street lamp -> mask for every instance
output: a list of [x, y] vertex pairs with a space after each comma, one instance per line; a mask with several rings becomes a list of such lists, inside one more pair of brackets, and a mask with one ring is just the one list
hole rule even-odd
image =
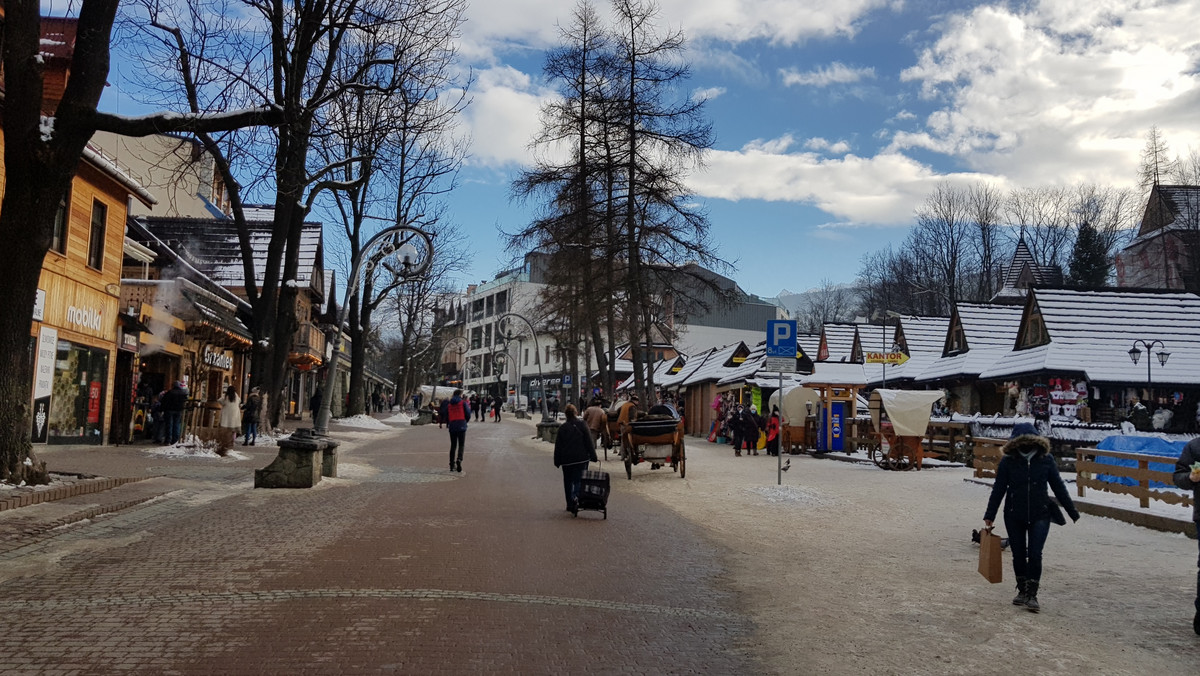
[[[1170, 354], [1165, 348], [1165, 344], [1160, 340], [1154, 340], [1148, 341], [1141, 339], [1135, 339], [1132, 347], [1128, 352], [1131, 359], [1136, 366], [1142, 353], [1138, 348], [1139, 344], [1143, 346], [1147, 353], [1151, 353], [1153, 349], [1156, 345], [1160, 348], [1158, 352], [1152, 353], [1157, 357], [1161, 367], [1165, 367]], [[1150, 396], [1151, 382], [1151, 369], [1152, 363], [1151, 359], [1147, 358], [1147, 395]]]
[[462, 389], [466, 390], [466, 385], [465, 381], [467, 377], [467, 361], [464, 354], [469, 350], [469, 343], [465, 336], [459, 335], [452, 338], [446, 342], [442, 349], [442, 354], [452, 350], [457, 356], [457, 368]]
[[543, 423], [548, 422], [549, 418], [546, 407], [545, 384], [540, 355], [540, 346], [537, 339], [536, 331], [531, 323], [524, 316], [514, 313], [506, 313], [498, 319], [497, 324], [503, 325], [502, 329], [506, 342], [512, 340], [516, 335], [507, 330], [508, 327], [504, 320], [511, 318], [522, 321], [528, 327], [535, 346], [535, 360], [538, 366], [539, 381], [542, 393], [540, 405]]
[[433, 254], [432, 235], [417, 227], [408, 225], [396, 225], [381, 230], [368, 240], [353, 258], [343, 303], [339, 312], [331, 350], [332, 357], [327, 367], [326, 383], [320, 409], [314, 422], [313, 432], [318, 435], [326, 434], [331, 416], [331, 405], [336, 377], [336, 359], [340, 350], [342, 329], [345, 323], [351, 297], [360, 284], [360, 270], [365, 260], [366, 274], [372, 274], [377, 266], [394, 256], [398, 265], [390, 268], [402, 281], [410, 281], [425, 275], [430, 265]]

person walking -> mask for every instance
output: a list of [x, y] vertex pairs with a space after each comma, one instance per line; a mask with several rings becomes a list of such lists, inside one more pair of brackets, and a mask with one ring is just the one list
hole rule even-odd
[[439, 429], [444, 422], [448, 429], [451, 443], [450, 450], [450, 470], [461, 473], [466, 433], [471, 414], [470, 402], [462, 398], [462, 389], [455, 389], [450, 400], [444, 400], [441, 405], [439, 415]]
[[229, 430], [222, 433], [220, 444], [222, 448], [232, 446], [241, 428], [242, 421], [241, 400], [235, 387], [230, 384], [221, 400], [221, 408], [218, 425], [223, 430]]
[[600, 403], [600, 400], [594, 398], [582, 414], [582, 419], [591, 432], [593, 437], [593, 443], [602, 438], [603, 429], [607, 422], [607, 415]]
[[1054, 515], [1061, 516], [1047, 492], [1048, 486], [1074, 522], [1079, 520], [1079, 515], [1061, 478], [1055, 460], [1050, 455], [1050, 442], [1039, 434], [1032, 423], [1018, 423], [1014, 427], [1011, 437], [1002, 449], [1002, 455], [984, 516], [986, 527], [991, 528], [1001, 501], [1004, 500], [1004, 519], [1011, 549], [1018, 593], [1012, 603], [1035, 613], [1041, 610], [1038, 595], [1042, 570], [1042, 553]]
[[586, 469], [590, 461], [597, 461], [594, 440], [586, 424], [577, 417], [577, 408], [572, 404], [568, 404], [565, 409], [566, 420], [559, 428], [555, 442], [553, 458], [554, 466], [562, 469], [567, 510], [576, 516], [578, 511], [578, 498], [583, 473]]
[[[1200, 438], [1196, 438], [1186, 444], [1174, 468], [1173, 481], [1181, 489], [1193, 491], [1193, 520], [1200, 530]], [[1197, 587], [1196, 598], [1194, 603], [1196, 612], [1193, 621], [1193, 629], [1196, 634], [1200, 636], [1200, 558], [1198, 558]]]
[[173, 445], [180, 441], [182, 434], [182, 418], [189, 394], [181, 381], [176, 381], [173, 387], [161, 396], [161, 408], [164, 418], [164, 440], [167, 445]]
[[739, 404], [731, 413], [728, 423], [729, 431], [731, 435], [736, 457], [740, 457], [743, 441], [742, 407]]
[[243, 411], [242, 419], [245, 426], [245, 433], [243, 439], [243, 446], [250, 445], [255, 445], [258, 434], [258, 425], [260, 420], [261, 398], [259, 387], [253, 387], [251, 390], [242, 407]]
[[756, 406], [751, 405], [748, 410], [744, 414], [744, 427], [743, 436], [744, 440], [747, 445], [747, 454], [758, 455], [758, 443], [760, 432], [765, 428], [765, 422], [762, 417], [758, 415]]
[[777, 456], [780, 452], [780, 414], [777, 406], [773, 406], [767, 425], [767, 437], [766, 450], [768, 456]]
[[491, 398], [492, 400], [493, 422], [500, 422], [501, 418], [501, 413], [502, 401], [500, 397], [496, 396]]

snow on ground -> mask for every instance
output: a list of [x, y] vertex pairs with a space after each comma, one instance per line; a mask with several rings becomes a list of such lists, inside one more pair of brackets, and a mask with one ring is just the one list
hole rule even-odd
[[218, 445], [214, 442], [200, 442], [198, 438], [190, 435], [187, 439], [174, 445], [142, 449], [146, 454], [155, 456], [171, 458], [216, 458], [237, 461], [250, 459], [251, 456], [236, 450], [229, 450], [223, 458], [217, 453]]
[[[906, 472], [885, 471], [869, 464], [832, 461], [808, 456], [786, 456], [791, 466], [777, 486], [776, 458], [763, 455], [734, 457], [731, 447], [687, 437], [686, 480], [667, 468], [651, 471], [647, 463], [634, 465], [630, 481], [618, 461], [603, 463], [614, 479], [608, 524], [619, 523], [622, 503], [630, 493], [662, 504], [707, 533], [725, 552], [726, 578], [761, 631], [744, 647], [762, 660], [764, 673], [988, 674], [992, 673], [1095, 674], [1195, 673], [1200, 660], [1200, 640], [1191, 629], [1196, 579], [1197, 542], [1178, 534], [1158, 532], [1116, 520], [1084, 514], [1078, 523], [1053, 527], [1045, 551], [1039, 615], [1011, 605], [1013, 591], [1011, 553], [1005, 552], [1004, 583], [989, 585], [977, 572], [979, 548], [971, 542], [971, 530], [980, 528], [990, 488], [975, 482], [970, 468], [942, 467]], [[1085, 500], [1137, 509], [1137, 499], [1088, 489]], [[1150, 511], [1168, 513], [1179, 508], [1158, 504]], [[529, 442], [549, 454], [550, 444]]]
[[334, 418], [330, 423], [345, 427], [350, 427], [362, 429], [392, 430], [393, 428], [374, 418], [366, 414], [361, 414], [346, 418]]
[[401, 425], [410, 425], [412, 420], [411, 416], [404, 412], [400, 412], [384, 420], [385, 423]]

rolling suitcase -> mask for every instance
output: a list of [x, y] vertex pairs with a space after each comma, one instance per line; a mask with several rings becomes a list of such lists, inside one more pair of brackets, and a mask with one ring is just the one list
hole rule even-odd
[[609, 473], [602, 471], [585, 470], [582, 476], [580, 490], [578, 498], [578, 509], [582, 510], [599, 511], [604, 514], [604, 519], [607, 519], [607, 502], [610, 492], [610, 480]]

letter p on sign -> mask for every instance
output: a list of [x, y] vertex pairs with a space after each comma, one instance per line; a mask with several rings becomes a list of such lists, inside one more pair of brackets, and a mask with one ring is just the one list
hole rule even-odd
[[793, 320], [768, 320], [767, 325], [766, 357], [797, 357], [797, 350], [796, 340], [797, 334], [797, 323]]

